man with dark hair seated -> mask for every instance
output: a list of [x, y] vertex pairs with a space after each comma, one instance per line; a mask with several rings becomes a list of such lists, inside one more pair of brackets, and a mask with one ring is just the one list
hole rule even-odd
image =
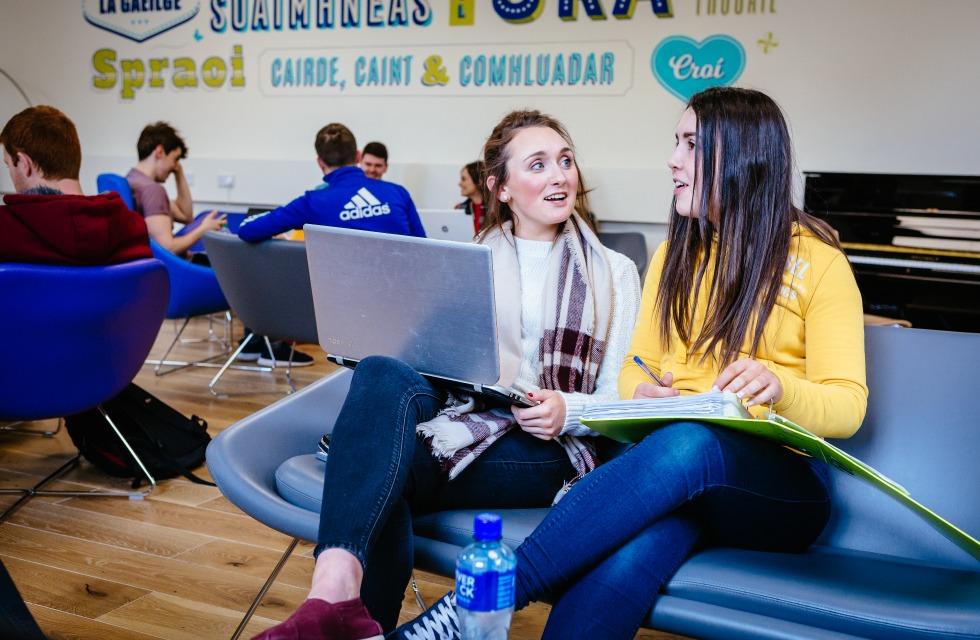
[[366, 144], [362, 152], [359, 165], [367, 177], [379, 180], [382, 179], [388, 168], [388, 151], [384, 143], [373, 141]]
[[245, 241], [258, 242], [292, 229], [300, 229], [307, 223], [421, 237], [426, 236], [411, 196], [403, 186], [367, 177], [362, 169], [356, 166], [358, 154], [356, 140], [348, 127], [338, 123], [330, 123], [317, 132], [314, 145], [317, 153], [317, 163], [323, 174], [323, 187], [308, 191], [291, 202], [272, 211], [245, 218], [237, 233]]
[[[196, 228], [181, 236], [173, 236], [173, 222], [188, 223], [194, 221], [193, 204], [187, 181], [180, 161], [187, 156], [187, 145], [172, 126], [165, 122], [156, 122], [144, 127], [137, 142], [138, 164], [125, 176], [133, 194], [135, 209], [145, 220], [150, 235], [160, 246], [181, 257], [209, 230], [219, 230], [224, 219], [215, 211], [210, 211]], [[174, 175], [177, 198], [171, 201], [163, 185], [170, 175]]]
[[[221, 230], [225, 218], [215, 210], [205, 214], [199, 225], [180, 236], [173, 235], [174, 222], [189, 223], [194, 220], [193, 202], [181, 162], [187, 155], [187, 144], [172, 125], [162, 121], [145, 125], [137, 141], [138, 164], [125, 176], [132, 191], [136, 210], [145, 220], [150, 236], [161, 246], [179, 256], [188, 257], [196, 264], [211, 266], [206, 254], [200, 253], [189, 255], [187, 250], [199, 241], [205, 232]], [[313, 365], [314, 359], [306, 353], [293, 350], [284, 342], [272, 342], [271, 354], [262, 336], [249, 342], [237, 359], [245, 361], [256, 361], [263, 366], [282, 366], [303, 367]], [[163, 185], [173, 174], [177, 197], [171, 201]], [[245, 326], [245, 336], [252, 332]]]
[[152, 257], [145, 224], [141, 218], [128, 209], [116, 193], [84, 196], [79, 181], [81, 150], [75, 126], [65, 114], [50, 106], [36, 106], [22, 111], [9, 120], [0, 132], [0, 143], [3, 147], [3, 157], [16, 193], [4, 196], [0, 212], [0, 261], [11, 262], [75, 265], [105, 265]]

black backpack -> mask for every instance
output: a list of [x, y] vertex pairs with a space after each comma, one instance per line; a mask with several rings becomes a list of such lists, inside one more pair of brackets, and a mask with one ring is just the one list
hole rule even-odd
[[[194, 475], [190, 470], [202, 464], [205, 459], [205, 450], [211, 438], [208, 434], [206, 421], [195, 415], [188, 418], [135, 384], [130, 383], [121, 393], [103, 404], [102, 407], [156, 480], [171, 478], [180, 475], [198, 484], [215, 485]], [[145, 479], [144, 474], [96, 407], [83, 413], [66, 417], [65, 426], [73, 442], [82, 455], [97, 468], [112, 476], [134, 478], [133, 487], [138, 487]]]

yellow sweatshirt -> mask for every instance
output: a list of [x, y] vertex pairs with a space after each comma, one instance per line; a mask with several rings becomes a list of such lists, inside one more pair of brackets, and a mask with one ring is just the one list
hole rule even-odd
[[[864, 333], [861, 297], [846, 256], [801, 227], [795, 227], [781, 290], [766, 325], [756, 358], [776, 374], [783, 388], [782, 398], [774, 407], [776, 412], [821, 436], [839, 438], [851, 436], [862, 423], [866, 409], [868, 392], [865, 379]], [[683, 394], [701, 393], [711, 389], [722, 368], [712, 354], [701, 364], [701, 352], [689, 353], [674, 329], [667, 344], [661, 344], [655, 302], [665, 260], [666, 243], [662, 243], [655, 253], [644, 284], [641, 305], [630, 348], [620, 373], [619, 392], [623, 399], [632, 398], [638, 383], [651, 381], [631, 359], [634, 354], [639, 356], [659, 375], [670, 371], [674, 377], [673, 386]], [[705, 306], [713, 265], [709, 263], [694, 313], [694, 327], [703, 326]], [[749, 357], [750, 337], [737, 357]], [[763, 416], [767, 408], [759, 406], [751, 408], [754, 415]]]

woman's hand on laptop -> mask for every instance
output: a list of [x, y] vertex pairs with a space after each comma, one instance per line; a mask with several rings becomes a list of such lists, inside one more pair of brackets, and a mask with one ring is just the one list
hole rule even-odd
[[512, 406], [512, 412], [521, 428], [526, 432], [538, 438], [545, 440], [550, 440], [559, 435], [564, 425], [566, 414], [566, 408], [564, 399], [560, 393], [552, 390], [540, 389], [526, 395], [533, 401], [540, 402], [536, 406], [527, 408]]

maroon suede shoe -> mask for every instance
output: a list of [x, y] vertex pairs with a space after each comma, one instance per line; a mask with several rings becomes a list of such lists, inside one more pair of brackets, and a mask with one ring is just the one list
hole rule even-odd
[[312, 598], [306, 600], [287, 620], [255, 636], [252, 640], [383, 640], [383, 632], [379, 624], [373, 620], [359, 598], [335, 603], [329, 603], [323, 600]]

